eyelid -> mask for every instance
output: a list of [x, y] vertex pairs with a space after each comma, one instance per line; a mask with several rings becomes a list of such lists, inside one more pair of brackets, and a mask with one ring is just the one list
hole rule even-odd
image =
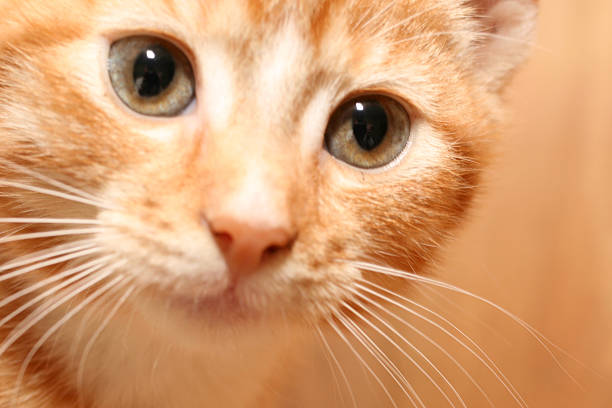
[[163, 41], [171, 43], [183, 53], [188, 59], [191, 64], [195, 67], [197, 63], [197, 59], [195, 54], [190, 46], [188, 46], [189, 41], [188, 41], [179, 33], [169, 27], [165, 27], [161, 30], [152, 29], [147, 27], [141, 27], [143, 28], [122, 29], [110, 31], [102, 35], [107, 41], [108, 46], [121, 39], [132, 37], [147, 37], [158, 38]]

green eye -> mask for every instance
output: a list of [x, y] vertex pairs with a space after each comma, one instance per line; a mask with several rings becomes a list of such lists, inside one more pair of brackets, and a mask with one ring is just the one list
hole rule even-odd
[[377, 168], [387, 165], [400, 155], [408, 143], [410, 136], [410, 118], [403, 106], [391, 98], [381, 95], [368, 95], [352, 99], [340, 106], [332, 115], [325, 133], [325, 142], [327, 150], [335, 157], [353, 166], [365, 169]]
[[131, 109], [141, 114], [153, 116], [175, 116], [181, 113], [193, 101], [195, 94], [195, 82], [192, 68], [187, 58], [178, 48], [167, 41], [154, 37], [138, 36], [121, 39], [112, 44], [110, 49], [108, 69], [112, 85], [119, 98]]

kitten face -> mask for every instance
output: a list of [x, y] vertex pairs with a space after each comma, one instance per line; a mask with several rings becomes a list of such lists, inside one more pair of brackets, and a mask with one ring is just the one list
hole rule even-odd
[[[167, 321], [235, 330], [248, 322], [269, 322], [289, 316], [288, 321], [318, 323], [354, 297], [350, 289], [363, 278], [396, 290], [398, 283], [360, 269], [357, 260], [419, 273], [468, 207], [484, 155], [482, 141], [496, 132], [498, 91], [515, 61], [494, 62], [488, 53], [493, 41], [480, 36], [491, 23], [475, 17], [477, 6], [488, 11], [493, 3], [424, 0], [407, 2], [325, 1], [276, 2], [272, 1], [154, 2], [32, 2], [23, 8], [27, 21], [13, 9], [0, 54], [0, 125], [4, 147], [0, 153], [1, 217], [93, 219], [95, 229], [65, 236], [4, 242], [0, 255], [4, 262], [47, 248], [84, 245], [95, 252], [64, 265], [38, 269], [28, 279], [43, 279], [91, 259], [105, 259], [91, 273], [109, 273], [101, 282], [120, 276], [123, 287], [136, 288], [126, 303], [153, 319], [164, 311]], [[142, 114], [125, 100], [110, 73], [113, 45], [131, 38], [167, 45], [173, 55], [184, 55], [182, 76], [193, 79], [194, 99], [176, 102], [177, 94], [147, 104], [162, 111], [162, 117]], [[335, 158], [326, 137], [336, 111], [347, 104], [384, 104], [389, 129], [402, 129], [397, 143], [370, 151], [341, 144]], [[18, 234], [57, 230], [57, 225], [26, 225]], [[527, 2], [507, 1], [511, 13], [533, 8]], [[133, 63], [117, 70], [130, 88]], [[81, 200], [40, 193], [42, 188], [62, 191]], [[88, 193], [77, 193], [43, 179], [41, 175]], [[61, 15], [62, 30], [56, 31], [48, 22]], [[171, 104], [186, 105], [165, 117]]]

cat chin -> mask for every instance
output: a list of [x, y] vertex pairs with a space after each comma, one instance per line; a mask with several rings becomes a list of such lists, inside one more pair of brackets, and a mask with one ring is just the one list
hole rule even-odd
[[175, 311], [183, 317], [192, 322], [198, 325], [204, 324], [217, 326], [230, 325], [259, 321], [264, 318], [260, 309], [252, 306], [247, 305], [243, 298], [239, 293], [236, 286], [231, 286], [220, 292], [209, 294], [185, 293], [170, 292], [160, 293], [160, 302], [167, 304], [169, 309]]
[[178, 290], [159, 287], [149, 288], [143, 292], [132, 302], [141, 313], [141, 319], [147, 322], [155, 322], [160, 320], [160, 315], [166, 327], [160, 328], [155, 325], [151, 326], [152, 330], [164, 336], [171, 332], [170, 341], [192, 343], [197, 346], [201, 346], [201, 342], [214, 338], [222, 338], [226, 335], [234, 336], [238, 333], [245, 331], [257, 331], [258, 326], [264, 328], [274, 326], [280, 327], [286, 311], [282, 304], [282, 300], [273, 301], [265, 293], [236, 284], [219, 291], [196, 290]]
[[[243, 407], [259, 392], [257, 383], [249, 380], [254, 376], [261, 379], [269, 375], [279, 354], [292, 345], [299, 344], [300, 338], [297, 331], [288, 330], [287, 326], [252, 319], [230, 320], [227, 308], [218, 313], [218, 320], [212, 321], [210, 312], [204, 309], [194, 312], [177, 301], [171, 301], [162, 294], [141, 293], [127, 306], [126, 311], [113, 320], [88, 357], [83, 379], [83, 387], [102, 407], [159, 407], [159, 399], [172, 402], [172, 406], [191, 408], [202, 407], [201, 402], [206, 401], [206, 406]], [[81, 361], [82, 355], [77, 354], [76, 362]], [[74, 366], [71, 371], [78, 372], [78, 367]], [[72, 344], [69, 338], [65, 344]], [[231, 393], [235, 387], [237, 394]], [[104, 350], [101, 354], [95, 350]]]

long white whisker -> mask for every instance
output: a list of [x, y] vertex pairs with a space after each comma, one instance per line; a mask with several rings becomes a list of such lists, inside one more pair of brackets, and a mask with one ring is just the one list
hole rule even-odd
[[117, 277], [91, 294], [83, 301], [73, 308], [65, 315], [45, 332], [45, 333], [32, 348], [23, 362], [19, 371], [16, 383], [14, 401], [17, 399], [22, 381], [25, 375], [27, 368], [35, 355], [38, 351], [48, 339], [68, 321], [94, 300], [125, 279], [122, 275]]
[[64, 199], [71, 201], [89, 205], [93, 207], [110, 210], [114, 210], [114, 208], [103, 203], [84, 198], [70, 194], [64, 193], [50, 189], [32, 186], [25, 184], [16, 182], [0, 180], [0, 186], [11, 187], [42, 194], [56, 197]]
[[438, 305], [440, 303], [431, 296], [435, 296], [443, 301], [466, 316], [476, 324], [488, 331], [492, 335], [496, 337], [508, 346], [511, 347], [511, 342], [497, 330], [487, 323], [481, 318], [469, 312], [448, 297], [438, 291], [434, 288], [429, 286], [422, 286], [418, 287], [415, 287], [422, 296], [430, 301], [434, 304]]
[[[414, 406], [416, 406], [413, 396], [419, 401], [421, 408], [426, 408], [411, 384], [405, 377], [401, 371], [370, 337], [359, 327], [347, 317], [343, 314], [339, 312], [336, 316], [340, 321], [358, 341], [377, 361], [386, 372], [391, 377]], [[347, 304], [342, 305], [346, 307]]]
[[[0, 301], [0, 308], [1, 308], [20, 298], [52, 283], [74, 274], [91, 266], [100, 264], [106, 261], [105, 259], [99, 259], [89, 263], [73, 268], [58, 274], [54, 274], [51, 276], [23, 289], [14, 293]], [[95, 252], [92, 249], [87, 251], [83, 251], [82, 256]]]
[[[134, 284], [126, 290], [126, 291], [117, 302], [98, 328], [94, 333], [84, 349], [77, 373], [77, 390], [83, 390], [83, 383], [86, 360], [95, 342], [108, 325], [110, 321], [116, 314], [120, 308], [133, 292], [135, 288]], [[83, 394], [79, 393], [80, 397]]]
[[[42, 293], [22, 305], [0, 320], [0, 327], [4, 326], [4, 325], [15, 317], [39, 302], [47, 298], [62, 289], [91, 275], [104, 267], [103, 262], [94, 261], [78, 268], [77, 274]], [[109, 256], [103, 259], [105, 261], [109, 260], [113, 256]], [[43, 307], [39, 307], [37, 312], [44, 308]], [[83, 267], [87, 265], [87, 269]], [[71, 272], [75, 274], [75, 271]]]
[[392, 396], [389, 392], [384, 384], [372, 369], [363, 358], [357, 351], [351, 343], [342, 332], [330, 318], [326, 318], [327, 322], [345, 343], [357, 358], [363, 366], [373, 377], [380, 386], [385, 394], [392, 404], [394, 408], [399, 408], [397, 404]]
[[0, 218], [0, 223], [9, 224], [50, 224], [73, 225], [100, 225], [104, 224], [101, 221], [92, 219], [78, 219], [46, 218]]
[[0, 238], [0, 244], [25, 240], [30, 240], [44, 238], [48, 238], [64, 236], [71, 236], [93, 234], [99, 233], [105, 231], [105, 228], [88, 228], [84, 229], [67, 229], [43, 232], [35, 233], [29, 233], [13, 235]]
[[[428, 379], [447, 401], [451, 406], [455, 406], [448, 395], [446, 393], [430, 375], [427, 371], [422, 368], [415, 360], [392, 339], [377, 326], [371, 322], [349, 305], [345, 305], [362, 320], [380, 334], [396, 348], [403, 355]], [[453, 385], [449, 381], [446, 377], [428, 357], [386, 322], [377, 315], [366, 308], [364, 303], [362, 302], [355, 301], [358, 305], [368, 311], [368, 313], [379, 321], [401, 339], [433, 368], [433, 369], [451, 389], [464, 408], [467, 408], [464, 401]], [[350, 291], [357, 295], [360, 295], [358, 291], [349, 288]]]
[[324, 346], [325, 355], [328, 362], [334, 378], [338, 392], [342, 401], [343, 408], [346, 404], [339, 382], [333, 366], [332, 365], [332, 360], [340, 373], [347, 389], [350, 393], [353, 405], [353, 408], [357, 408], [356, 401], [352, 389], [344, 371], [339, 363], [326, 339], [322, 331], [318, 325], [315, 327], [318, 333], [319, 337], [321, 341]]
[[[0, 272], [6, 271], [12, 269], [27, 265], [57, 256], [75, 252], [95, 246], [95, 244], [89, 240], [77, 241], [79, 242], [59, 246], [52, 249], [45, 249], [13, 260], [13, 261], [0, 265]], [[84, 244], [82, 245], [76, 245], [78, 244]]]
[[357, 262], [352, 264], [358, 267], [372, 272], [390, 276], [401, 277], [412, 281], [424, 283], [443, 288], [461, 294], [479, 301], [487, 305], [500, 312], [525, 329], [547, 352], [552, 359], [568, 378], [584, 391], [584, 387], [573, 377], [561, 363], [557, 357], [552, 351], [549, 346], [550, 345], [560, 350], [560, 347], [554, 343], [533, 327], [514, 314], [493, 302], [481, 296], [475, 294], [466, 290], [444, 282], [399, 270], [366, 263]]
[[[106, 297], [97, 300], [95, 303], [91, 304], [87, 311], [80, 317], [80, 323], [79, 327], [76, 331], [72, 338], [73, 344], [82, 344], [82, 340], [86, 330], [87, 326], [92, 320], [97, 313], [104, 307], [104, 303], [107, 301]], [[77, 353], [72, 353], [71, 366], [77, 366]], [[110, 296], [113, 291], [112, 291], [107, 295]]]
[[9, 273], [5, 273], [0, 276], [0, 282], [12, 279], [33, 271], [39, 270], [46, 267], [55, 265], [60, 263], [65, 262], [101, 251], [97, 247], [90, 248], [92, 247], [70, 253], [66, 255], [48, 260], [36, 263], [27, 267]]
[[[375, 348], [381, 358], [383, 358], [398, 375], [403, 384], [405, 384], [408, 390], [416, 399], [421, 407], [425, 408], [425, 405], [412, 385], [405, 377], [401, 371], [370, 337], [355, 323], [347, 319], [351, 323], [355, 330], [357, 330], [361, 333], [362, 339], [364, 339]], [[347, 303], [343, 301], [342, 305], [354, 313], [388, 341], [399, 349], [405, 357], [409, 359], [413, 365], [414, 365], [428, 378], [437, 386], [435, 383], [422, 368], [411, 356], [405, 354], [403, 350], [401, 350], [389, 336], [373, 324], [367, 319], [353, 308]], [[412, 404], [416, 406], [416, 404], [412, 397], [409, 394], [409, 398]], [[443, 395], [447, 396], [441, 391]]]
[[[482, 363], [499, 381], [521, 407], [527, 407], [526, 403], [522, 397], [511, 383], [484, 350], [474, 341], [462, 331], [446, 319], [434, 312], [408, 299], [401, 297], [401, 299], [413, 303], [436, 316], [449, 325], [471, 343], [483, 355], [485, 359], [453, 334], [445, 328], [430, 319], [399, 303], [390, 298], [356, 283], [356, 287], [379, 298], [384, 300], [421, 319], [437, 328], [450, 337]], [[378, 289], [390, 294], [400, 297], [400, 296], [378, 285], [365, 281]], [[398, 319], [403, 323], [406, 322], [402, 319]]]
[[[20, 306], [4, 317], [0, 321], [0, 327], [1, 327], [23, 312], [42, 300], [47, 298], [62, 289], [82, 279], [103, 268], [104, 266], [102, 262], [93, 261], [87, 264], [87, 268], [77, 267], [78, 271], [71, 270], [71, 274], [77, 273], [77, 274], [55, 286], [49, 289]], [[100, 260], [107, 261], [114, 256], [110, 255]], [[92, 267], [91, 265], [95, 263]]]
[[436, 4], [434, 5], [409, 16], [409, 17], [402, 20], [396, 23], [386, 27], [380, 31], [375, 34], [374, 38], [384, 37], [385, 35], [399, 27], [407, 25], [414, 21], [419, 17], [432, 11], [438, 8], [444, 7], [444, 4]]
[[372, 16], [367, 20], [363, 19], [368, 15], [365, 12], [362, 17], [358, 20], [356, 24], [354, 24], [355, 29], [360, 29], [363, 31], [383, 16], [387, 12], [393, 7], [394, 7], [398, 0], [394, 0], [378, 11]]
[[68, 295], [56, 301], [51, 300], [49, 305], [42, 305], [28, 316], [28, 318], [15, 327], [0, 346], [0, 357], [27, 331], [56, 309], [71, 299], [114, 273], [115, 271], [125, 261], [119, 261], [105, 270], [105, 272], [99, 274], [83, 284]]
[[528, 41], [518, 38], [506, 36], [503, 35], [485, 32], [478, 32], [463, 30], [459, 30], [457, 31], [445, 31], [425, 33], [417, 34], [394, 42], [388, 45], [391, 47], [405, 43], [422, 39], [427, 39], [444, 36], [461, 35], [473, 35], [477, 38], [486, 38], [486, 37], [524, 44], [542, 51], [550, 52], [531, 41]]
[[[472, 383], [484, 397], [492, 408], [494, 405], [488, 395], [480, 385], [456, 358], [455, 358], [439, 344], [416, 327], [381, 305], [365, 296], [357, 291], [353, 291], [356, 295], [365, 301], [378, 308], [382, 311], [401, 322], [413, 331], [422, 337], [435, 347], [454, 363]], [[394, 332], [397, 331], [391, 327], [379, 317], [375, 315], [376, 318], [388, 327]], [[402, 336], [398, 333], [396, 333], [403, 341], [414, 347]]]
[[10, 162], [3, 162], [3, 165], [6, 165], [24, 174], [44, 182], [50, 185], [68, 192], [73, 194], [90, 200], [93, 202], [99, 202], [102, 204], [100, 199], [97, 197], [80, 189], [74, 187], [61, 182], [39, 173], [32, 170], [26, 167]]

